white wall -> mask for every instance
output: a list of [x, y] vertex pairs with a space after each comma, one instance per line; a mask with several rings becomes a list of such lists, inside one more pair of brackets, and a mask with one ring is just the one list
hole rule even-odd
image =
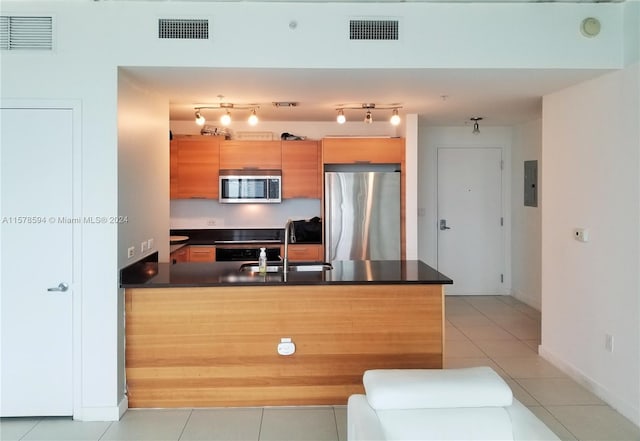
[[[544, 97], [543, 106], [542, 183], [543, 189], [542, 230], [542, 342], [540, 353], [584, 383], [636, 424], [640, 424], [640, 243], [640, 63]], [[575, 227], [589, 228], [592, 237], [588, 243], [577, 242], [572, 235]], [[614, 337], [614, 351], [610, 353], [605, 350], [605, 333]]]
[[[124, 72], [120, 72], [118, 86], [118, 214], [123, 218], [118, 227], [118, 266], [122, 268], [157, 250], [161, 259], [168, 261], [169, 249], [168, 233], [169, 227], [169, 123], [168, 119], [169, 107], [167, 100], [145, 89], [144, 85], [137, 83]], [[140, 244], [153, 238], [154, 247], [143, 252]], [[126, 253], [129, 247], [135, 247], [135, 255], [130, 259]]]
[[283, 229], [287, 220], [309, 219], [315, 216], [321, 217], [321, 204], [320, 199], [297, 199], [285, 200], [279, 204], [221, 204], [214, 200], [192, 199], [171, 200], [171, 229], [205, 229], [228, 228], [276, 228]]
[[541, 161], [542, 139], [542, 120], [536, 120], [513, 127], [513, 138], [511, 168], [512, 172], [511, 187], [512, 191], [511, 206], [511, 247], [512, 295], [540, 311], [541, 309], [541, 218], [542, 196], [538, 191], [538, 207], [524, 206], [524, 161], [533, 160], [538, 160], [538, 190], [540, 186], [540, 175], [543, 165]]
[[[263, 3], [237, 2], [11, 1], [2, 0], [2, 14], [52, 14], [55, 18], [55, 49], [51, 52], [1, 51], [1, 82], [3, 98], [80, 100], [82, 104], [82, 216], [117, 216], [120, 198], [130, 197], [118, 193], [118, 68], [122, 66], [183, 66], [309, 68], [579, 68], [619, 69], [624, 62], [622, 14], [625, 5], [617, 3], [584, 4], [532, 3], [456, 4], [434, 3]], [[76, 404], [75, 419], [116, 419], [123, 397], [118, 378], [122, 363], [118, 342], [122, 324], [118, 313], [121, 294], [118, 287], [119, 250], [117, 225], [109, 224], [83, 227], [81, 248], [84, 258], [82, 269], [82, 323], [74, 350], [82, 354], [81, 378], [82, 400]], [[372, 44], [346, 41], [345, 34], [335, 30], [345, 28], [348, 18], [361, 17], [396, 17], [402, 21], [401, 41]], [[157, 40], [157, 19], [161, 17], [212, 17], [215, 38], [198, 42]], [[575, 29], [585, 16], [599, 16], [606, 31], [598, 39], [585, 39]], [[147, 216], [130, 221], [125, 234], [135, 241], [146, 231], [156, 231], [152, 220]], [[432, 237], [428, 228], [420, 253], [433, 262]], [[294, 32], [287, 25], [292, 18], [300, 24]], [[134, 199], [155, 196], [136, 192]], [[238, 33], [238, 29], [252, 29], [247, 33]]]
[[[421, 121], [419, 128], [418, 167], [420, 171], [418, 179], [418, 258], [437, 268], [437, 237], [438, 233], [437, 192], [437, 149], [442, 148], [502, 148], [502, 158], [505, 164], [511, 164], [512, 129], [508, 127], [489, 127], [481, 124], [480, 129], [481, 133], [477, 135], [472, 134], [472, 127], [432, 127]], [[504, 236], [505, 240], [504, 249], [505, 262], [504, 271], [504, 289], [508, 292], [511, 285], [510, 257], [511, 251], [511, 224], [510, 220], [511, 200], [511, 168], [506, 165], [503, 171], [503, 194]]]

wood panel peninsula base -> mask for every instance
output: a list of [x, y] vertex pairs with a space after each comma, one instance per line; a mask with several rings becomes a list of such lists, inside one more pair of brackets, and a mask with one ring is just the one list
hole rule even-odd
[[[363, 393], [362, 378], [364, 370], [380, 368], [443, 368], [444, 289], [442, 284], [365, 284], [352, 284], [216, 286], [126, 287], [126, 368], [129, 408], [144, 408], [309, 405], [328, 405], [345, 404], [350, 394]], [[290, 356], [277, 355], [277, 346], [282, 337], [290, 337], [296, 346], [296, 353]]]

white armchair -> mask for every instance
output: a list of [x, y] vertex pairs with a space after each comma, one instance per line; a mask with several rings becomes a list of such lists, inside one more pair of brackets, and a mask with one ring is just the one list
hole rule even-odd
[[528, 409], [514, 398], [511, 389], [497, 373], [487, 366], [461, 369], [425, 370], [421, 369], [377, 370], [366, 371], [363, 378], [366, 395], [352, 395], [348, 401], [348, 441], [407, 440], [415, 441], [440, 440], [524, 440], [539, 441], [560, 439]]

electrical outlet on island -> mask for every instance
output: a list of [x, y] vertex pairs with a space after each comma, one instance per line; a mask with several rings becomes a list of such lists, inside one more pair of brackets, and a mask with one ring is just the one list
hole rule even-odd
[[210, 218], [206, 220], [206, 225], [211, 227], [216, 226], [220, 226], [220, 220], [216, 218]]

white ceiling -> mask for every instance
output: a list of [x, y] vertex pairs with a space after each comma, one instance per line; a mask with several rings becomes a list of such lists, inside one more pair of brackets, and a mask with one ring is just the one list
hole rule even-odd
[[[222, 102], [258, 105], [257, 113], [262, 121], [335, 121], [336, 108], [344, 106], [360, 106], [364, 103], [374, 103], [378, 106], [401, 105], [400, 114], [417, 114], [430, 125], [464, 125], [472, 116], [482, 116], [484, 125], [512, 125], [541, 117], [541, 96], [600, 75], [606, 71], [582, 69], [568, 70], [515, 69], [507, 70], [485, 69], [306, 69], [164, 68], [149, 68], [125, 68], [128, 72], [148, 87], [170, 100], [170, 120], [194, 120], [194, 107], [210, 105]], [[345, 110], [347, 120], [360, 120], [365, 116], [363, 111]], [[271, 103], [275, 101], [294, 101], [299, 103], [298, 107], [276, 108]], [[377, 110], [373, 112], [374, 120], [390, 117], [390, 111]], [[217, 110], [203, 111], [208, 120], [217, 119], [221, 112]], [[237, 118], [246, 118], [249, 112], [237, 110]]]

